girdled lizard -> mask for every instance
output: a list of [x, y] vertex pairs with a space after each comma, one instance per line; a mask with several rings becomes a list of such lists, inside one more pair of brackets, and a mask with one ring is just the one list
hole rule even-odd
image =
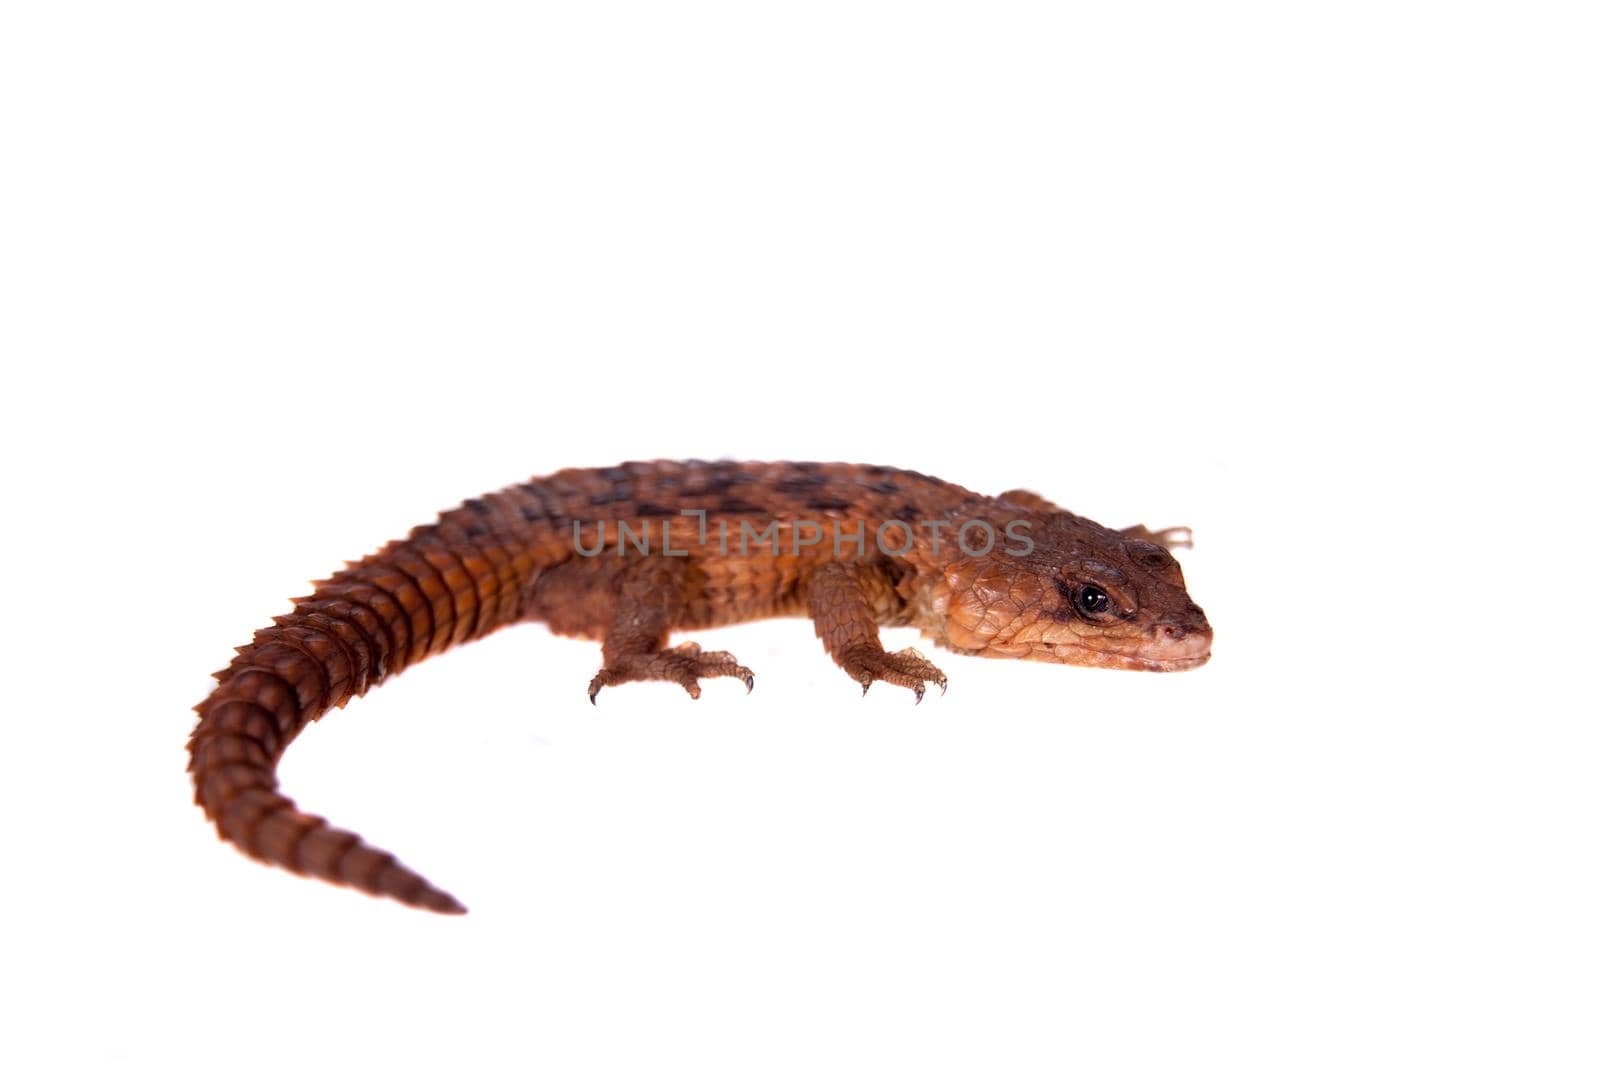
[[275, 766], [304, 725], [427, 656], [519, 621], [539, 620], [558, 633], [602, 641], [603, 664], [587, 688], [591, 702], [603, 688], [634, 680], [667, 679], [698, 698], [701, 678], [732, 677], [753, 688], [754, 674], [728, 654], [685, 643], [669, 648], [671, 633], [777, 616], [809, 616], [828, 654], [865, 690], [876, 680], [911, 689], [919, 702], [928, 684], [946, 685], [945, 675], [915, 649], [887, 653], [878, 641], [880, 625], [912, 626], [952, 652], [1138, 670], [1169, 671], [1198, 667], [1210, 657], [1211, 631], [1168, 548], [1189, 544], [1186, 528], [1110, 530], [1021, 489], [987, 497], [932, 477], [888, 467], [849, 464], [664, 461], [560, 472], [469, 501], [324, 580], [241, 649], [204, 702], [189, 747], [197, 801], [225, 839], [259, 860], [433, 911], [461, 914], [459, 902], [356, 836], [301, 811], [279, 791]]

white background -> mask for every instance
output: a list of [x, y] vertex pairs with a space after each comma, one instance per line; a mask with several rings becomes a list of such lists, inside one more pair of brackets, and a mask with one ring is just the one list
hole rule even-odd
[[[1593, 491], [1597, 264], [1596, 29], [1579, 4], [883, 4], [8, 4], [0, 21], [6, 574], [1, 1056], [9, 1062], [728, 1064], [1593, 1064], [1600, 1056], [1600, 949]], [[850, 460], [910, 466], [992, 493], [1023, 485], [1106, 523], [1193, 524], [1188, 583], [1217, 629], [1213, 663], [1189, 675], [1151, 676], [935, 655], [952, 684], [919, 707], [888, 685], [863, 700], [801, 621], [766, 622], [703, 636], [758, 671], [755, 695], [713, 682], [697, 704], [663, 684], [582, 696], [599, 650], [523, 626], [433, 660], [307, 730], [281, 768], [287, 793], [408, 861], [474, 909], [462, 920], [422, 914], [255, 865], [218, 842], [191, 802], [183, 746], [211, 672], [310, 581], [463, 498], [563, 466], [684, 456]]]

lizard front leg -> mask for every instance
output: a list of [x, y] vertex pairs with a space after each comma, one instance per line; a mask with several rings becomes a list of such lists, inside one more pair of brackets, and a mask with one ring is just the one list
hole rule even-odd
[[873, 681], [880, 680], [912, 689], [919, 704], [930, 681], [946, 689], [947, 677], [918, 651], [910, 648], [891, 654], [882, 649], [877, 628], [900, 602], [891, 578], [882, 567], [868, 561], [850, 562], [832, 561], [819, 566], [810, 577], [806, 601], [818, 635], [835, 662], [860, 684], [865, 695]]
[[670, 649], [665, 647], [672, 626], [678, 618], [693, 573], [685, 560], [651, 557], [628, 564], [617, 579], [615, 609], [603, 641], [603, 667], [593, 678], [587, 690], [592, 704], [601, 688], [638, 680], [664, 680], [679, 683], [695, 700], [700, 696], [699, 678], [732, 676], [744, 681], [748, 693], [753, 689], [754, 674], [724, 651], [703, 651], [698, 644], [687, 642]]
[[1153, 531], [1142, 524], [1121, 529], [1119, 532], [1125, 536], [1159, 545], [1168, 549], [1179, 548], [1193, 548], [1192, 530], [1185, 526], [1165, 528]]

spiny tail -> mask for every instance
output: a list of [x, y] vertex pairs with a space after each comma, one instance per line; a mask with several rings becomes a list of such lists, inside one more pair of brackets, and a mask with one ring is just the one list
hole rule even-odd
[[202, 720], [189, 743], [197, 800], [217, 826], [219, 835], [252, 857], [304, 874], [438, 912], [460, 914], [466, 909], [456, 900], [403, 866], [390, 854], [367, 845], [355, 834], [332, 827], [323, 818], [302, 812], [279, 791], [274, 767], [284, 748], [305, 720], [286, 678], [253, 668], [234, 676], [220, 702], [201, 705]]
[[458, 901], [358, 837], [298, 808], [279, 792], [276, 767], [287, 746], [309, 722], [417, 661], [457, 643], [479, 637], [519, 617], [519, 591], [529, 589], [542, 563], [499, 499], [493, 496], [475, 501], [316, 585], [315, 592], [244, 645], [229, 668], [217, 674], [219, 685], [197, 708], [201, 718], [189, 742], [196, 800], [224, 838], [252, 857], [293, 871], [436, 912], [458, 914], [466, 910]]

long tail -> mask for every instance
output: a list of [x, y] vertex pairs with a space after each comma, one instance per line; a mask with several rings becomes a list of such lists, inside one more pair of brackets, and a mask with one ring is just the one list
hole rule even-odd
[[252, 857], [306, 875], [440, 913], [463, 914], [463, 905], [361, 838], [302, 811], [279, 792], [276, 765], [289, 744], [309, 722], [419, 660], [462, 641], [479, 637], [521, 616], [521, 597], [546, 561], [538, 557], [525, 503], [510, 490], [473, 501], [316, 585], [313, 592], [239, 650], [231, 665], [216, 675], [219, 685], [197, 708], [201, 718], [189, 742], [196, 800], [224, 838]]

